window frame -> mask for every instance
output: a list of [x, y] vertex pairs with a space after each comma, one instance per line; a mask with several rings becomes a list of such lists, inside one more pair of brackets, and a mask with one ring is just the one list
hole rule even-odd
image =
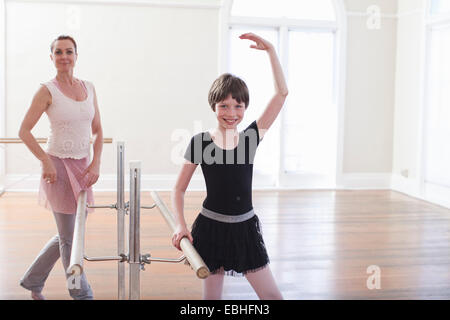
[[[7, 99], [6, 94], [6, 0], [0, 0], [0, 16], [3, 20], [3, 23], [0, 24], [0, 33], [3, 37], [2, 36], [3, 41], [0, 41], [0, 63], [4, 66], [0, 70], [2, 70], [0, 73], [0, 136], [5, 138], [6, 128], [6, 103]], [[6, 160], [4, 143], [0, 147], [0, 197], [4, 190], [4, 183], [6, 176]]]

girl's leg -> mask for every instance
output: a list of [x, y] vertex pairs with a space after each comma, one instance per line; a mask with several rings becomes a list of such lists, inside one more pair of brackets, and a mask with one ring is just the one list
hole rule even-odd
[[[69, 266], [72, 246], [73, 235], [74, 231], [76, 214], [65, 214], [54, 212], [55, 219], [57, 224], [59, 235], [59, 248], [62, 261], [65, 272]], [[70, 296], [77, 300], [93, 299], [93, 294], [86, 277], [85, 272], [83, 272], [81, 276], [80, 281], [75, 281], [75, 284], [79, 284], [80, 288], [69, 289]], [[67, 273], [65, 277], [68, 277]]]
[[258, 296], [261, 300], [282, 300], [283, 298], [274, 279], [269, 266], [266, 267], [256, 272], [250, 272], [245, 275], [247, 279], [255, 291]]
[[222, 274], [213, 274], [209, 276], [204, 280], [203, 281], [203, 300], [220, 300], [222, 296], [223, 285], [224, 279], [224, 275]]

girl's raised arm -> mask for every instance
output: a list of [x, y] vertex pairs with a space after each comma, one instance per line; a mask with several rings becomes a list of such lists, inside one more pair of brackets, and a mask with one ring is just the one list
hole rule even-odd
[[264, 111], [257, 121], [257, 125], [259, 130], [260, 139], [262, 139], [265, 133], [273, 123], [278, 115], [285, 101], [288, 94], [288, 90], [282, 68], [273, 45], [268, 41], [252, 33], [245, 33], [240, 36], [240, 39], [245, 39], [253, 41], [255, 44], [250, 45], [250, 47], [259, 50], [263, 50], [268, 53], [272, 69], [274, 79], [275, 93], [273, 97], [272, 97]]

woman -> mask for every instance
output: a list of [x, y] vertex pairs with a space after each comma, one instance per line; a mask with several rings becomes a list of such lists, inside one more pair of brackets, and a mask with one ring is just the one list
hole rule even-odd
[[[93, 204], [93, 194], [91, 186], [98, 180], [103, 140], [103, 136], [95, 89], [92, 83], [74, 78], [73, 71], [77, 58], [77, 48], [75, 40], [69, 36], [60, 36], [51, 43], [51, 59], [56, 67], [57, 73], [55, 78], [41, 85], [34, 97], [21, 125], [19, 136], [34, 155], [41, 161], [42, 173], [39, 194], [39, 203], [52, 210], [56, 221], [58, 232], [45, 246], [20, 281], [21, 286], [31, 291], [31, 297], [36, 300], [43, 300], [42, 290], [46, 279], [57, 260], [61, 257], [65, 271], [69, 267], [78, 195], [81, 190], [87, 190], [87, 204]], [[51, 123], [51, 133], [47, 143], [47, 151], [43, 150], [32, 135], [31, 131], [45, 111]], [[84, 272], [79, 280], [75, 282], [75, 289], [69, 289], [70, 296], [75, 299], [93, 299], [93, 295]], [[90, 140], [91, 130], [94, 137], [93, 149], [95, 154], [90, 162]]]

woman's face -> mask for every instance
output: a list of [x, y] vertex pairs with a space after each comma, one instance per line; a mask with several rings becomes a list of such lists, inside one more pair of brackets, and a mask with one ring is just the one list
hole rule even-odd
[[225, 100], [216, 103], [215, 108], [215, 113], [220, 127], [224, 129], [236, 129], [238, 124], [242, 121], [245, 111], [245, 102], [238, 103], [233, 97], [230, 93]]
[[67, 40], [59, 40], [54, 43], [53, 51], [51, 55], [51, 58], [57, 70], [61, 72], [67, 72], [71, 71], [74, 67], [77, 59], [77, 54], [75, 53], [75, 49], [74, 45], [71, 40], [65, 39]]

